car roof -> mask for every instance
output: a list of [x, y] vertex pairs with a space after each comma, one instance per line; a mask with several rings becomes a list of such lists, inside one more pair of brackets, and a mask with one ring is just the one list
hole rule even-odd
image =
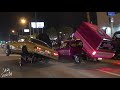
[[120, 34], [120, 31], [117, 31], [113, 34]]

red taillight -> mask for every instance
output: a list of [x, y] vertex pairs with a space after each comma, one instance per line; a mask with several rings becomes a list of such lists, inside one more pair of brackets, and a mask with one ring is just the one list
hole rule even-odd
[[55, 56], [58, 56], [58, 53], [54, 53]]
[[96, 51], [95, 51], [91, 54], [94, 55], [96, 54]]
[[51, 53], [51, 52], [47, 50], [44, 51], [49, 54]]
[[39, 47], [37, 47], [37, 50], [41, 50], [41, 48]]

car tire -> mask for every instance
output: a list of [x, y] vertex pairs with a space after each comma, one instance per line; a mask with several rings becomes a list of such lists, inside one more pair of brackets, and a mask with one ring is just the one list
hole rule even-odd
[[79, 56], [78, 55], [74, 55], [74, 60], [76, 64], [80, 64], [81, 62], [81, 60]]
[[9, 56], [10, 54], [10, 48], [8, 44], [6, 47], [5, 54], [6, 52], [6, 56]]

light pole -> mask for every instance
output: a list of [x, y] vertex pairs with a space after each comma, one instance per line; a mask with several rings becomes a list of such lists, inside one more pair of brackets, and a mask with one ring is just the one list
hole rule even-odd
[[9, 41], [11, 41], [11, 34], [10, 36], [11, 32], [13, 35], [15, 32], [15, 30], [11, 30], [13, 31], [10, 31], [9, 37]]
[[87, 13], [87, 19], [89, 23], [90, 21], [90, 15], [88, 11]]
[[29, 22], [29, 26], [30, 36], [31, 38], [31, 22]]
[[111, 38], [113, 35], [113, 24], [114, 20], [113, 16], [110, 17], [110, 21], [111, 31]]
[[[20, 21], [21, 24], [24, 25], [28, 22], [27, 21], [25, 18], [21, 18]], [[24, 29], [22, 29], [22, 34], [23, 36]]]

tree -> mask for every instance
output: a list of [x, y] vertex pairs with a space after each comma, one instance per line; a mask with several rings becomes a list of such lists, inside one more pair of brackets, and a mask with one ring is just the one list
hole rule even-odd
[[72, 33], [73, 33], [74, 29], [72, 27], [66, 26], [61, 28], [59, 28], [61, 29], [57, 31], [63, 32], [62, 33], [62, 37], [65, 39], [69, 38]]
[[47, 29], [46, 32], [50, 37], [55, 36], [57, 36], [57, 33], [55, 28], [54, 27], [50, 27], [52, 28]]

